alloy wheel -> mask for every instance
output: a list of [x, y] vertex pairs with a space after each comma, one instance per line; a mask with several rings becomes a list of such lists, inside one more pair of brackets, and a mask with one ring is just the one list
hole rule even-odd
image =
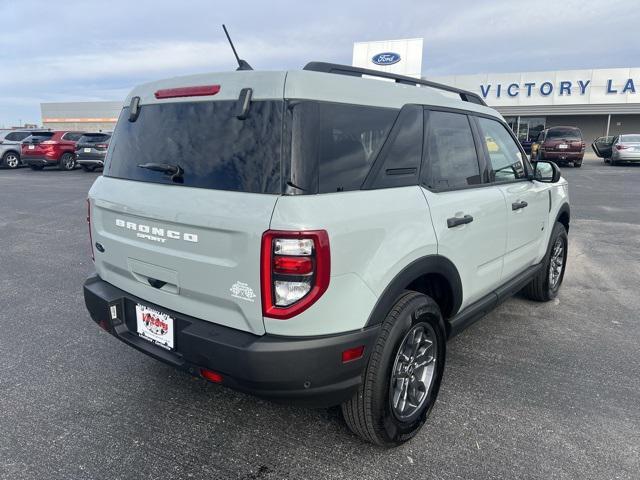
[[397, 352], [391, 376], [389, 398], [393, 414], [401, 421], [409, 421], [421, 411], [429, 395], [436, 371], [436, 357], [438, 349], [436, 333], [428, 323], [419, 323], [412, 327], [403, 339]]
[[564, 265], [565, 251], [564, 243], [562, 238], [557, 238], [552, 250], [549, 268], [549, 285], [552, 290], [557, 287], [561, 278]]

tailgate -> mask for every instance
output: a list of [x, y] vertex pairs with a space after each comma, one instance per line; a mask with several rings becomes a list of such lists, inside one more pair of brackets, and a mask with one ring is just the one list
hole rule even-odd
[[164, 185], [105, 177], [97, 179], [90, 192], [93, 243], [99, 242], [105, 251], [99, 252], [94, 248], [96, 270], [102, 279], [151, 303], [208, 321], [257, 334], [264, 334], [260, 290], [260, 246], [263, 232], [267, 230], [278, 195], [227, 191]]

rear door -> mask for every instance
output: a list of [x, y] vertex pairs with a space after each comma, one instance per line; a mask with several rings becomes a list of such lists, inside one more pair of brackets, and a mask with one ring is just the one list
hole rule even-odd
[[[280, 171], [283, 100], [258, 100], [252, 101], [247, 118], [238, 119], [238, 100], [166, 102], [142, 105], [137, 120], [129, 121], [128, 107], [124, 109], [111, 141], [103, 177], [98, 179], [91, 190], [93, 241], [101, 244], [103, 251], [94, 251], [97, 273], [106, 281], [147, 302], [191, 316], [257, 334], [264, 333], [260, 295], [260, 250], [262, 234], [268, 230], [272, 213], [281, 189]], [[179, 166], [183, 174], [158, 170], [158, 165]]]
[[548, 222], [549, 198], [546, 184], [529, 180], [523, 153], [508, 128], [497, 120], [483, 117], [475, 117], [481, 137], [485, 140], [484, 148], [489, 167], [490, 179], [502, 193], [506, 202], [508, 231], [502, 276], [502, 283], [537, 262], [537, 258]]
[[502, 270], [503, 257], [507, 238], [507, 215], [504, 197], [499, 188], [486, 184], [484, 177], [485, 166], [481, 146], [476, 144], [469, 117], [465, 114], [431, 110], [425, 113], [425, 126], [424, 165], [421, 172], [422, 188], [431, 212], [431, 220], [438, 242], [438, 253], [452, 261], [458, 270], [462, 281], [464, 297], [461, 309], [481, 298], [499, 286]]

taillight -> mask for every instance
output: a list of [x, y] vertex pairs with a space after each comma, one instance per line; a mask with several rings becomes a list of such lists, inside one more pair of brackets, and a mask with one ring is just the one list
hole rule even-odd
[[91, 226], [92, 228], [91, 219], [91, 204], [90, 199], [87, 198], [87, 220], [89, 231], [90, 244], [91, 254], [92, 260], [95, 261], [95, 259], [93, 247], [92, 235]]
[[619, 150], [624, 150], [629, 148], [630, 147], [626, 145], [622, 145], [618, 144], [617, 146], [616, 144], [616, 149]]
[[96, 144], [95, 147], [97, 149], [106, 149], [108, 148], [108, 144]]
[[330, 276], [330, 254], [328, 233], [324, 230], [310, 231], [277, 231], [269, 230], [263, 234], [261, 257], [261, 283], [263, 316], [279, 319], [288, 319], [304, 311], [317, 301], [328, 288]]
[[202, 86], [182, 87], [157, 90], [154, 95], [156, 99], [176, 98], [181, 97], [204, 96], [216, 95], [220, 90], [220, 85], [204, 85]]

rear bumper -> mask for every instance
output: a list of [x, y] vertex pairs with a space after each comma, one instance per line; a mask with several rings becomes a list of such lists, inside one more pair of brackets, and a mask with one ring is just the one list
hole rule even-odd
[[573, 152], [551, 151], [540, 152], [541, 158], [545, 160], [558, 161], [578, 161], [583, 159], [584, 152]]
[[45, 156], [31, 156], [22, 155], [22, 162], [27, 165], [32, 166], [41, 166], [54, 165], [58, 163], [57, 159], [53, 158], [49, 158]]
[[78, 154], [76, 162], [78, 165], [95, 166], [103, 166], [104, 162], [104, 157], [100, 158], [83, 157], [79, 155]]
[[640, 153], [626, 153], [616, 152], [612, 157], [616, 160], [618, 161], [625, 162], [640, 162]]
[[[85, 303], [94, 321], [117, 338], [142, 352], [191, 374], [198, 375], [202, 367], [222, 373], [224, 385], [250, 394], [313, 407], [325, 407], [340, 404], [352, 396], [360, 384], [362, 372], [377, 337], [379, 326], [345, 334], [320, 337], [286, 337], [267, 335], [259, 336], [183, 315], [134, 297], [93, 275], [84, 284]], [[135, 306], [138, 302], [173, 316], [175, 324], [175, 350], [168, 351], [139, 337], [136, 332]], [[342, 364], [342, 353], [345, 349], [365, 345], [363, 358]], [[111, 319], [111, 309], [116, 306], [117, 318]]]

